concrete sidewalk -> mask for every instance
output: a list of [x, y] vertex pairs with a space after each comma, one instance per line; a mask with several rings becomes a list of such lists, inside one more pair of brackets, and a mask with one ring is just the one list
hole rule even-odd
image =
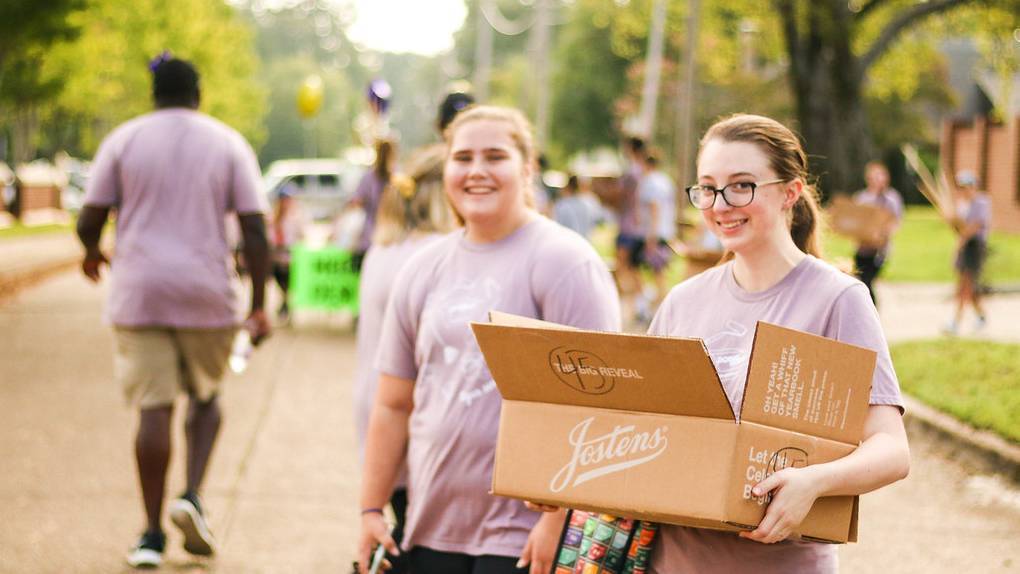
[[[953, 300], [954, 286], [950, 284], [904, 283], [891, 283], [879, 282], [876, 287], [881, 319], [888, 341], [892, 343], [913, 340], [938, 338], [944, 336], [942, 330], [953, 316], [955, 309]], [[975, 317], [969, 309], [960, 328], [959, 336], [963, 337], [1006, 342], [1020, 342], [1020, 292], [994, 294], [984, 299], [988, 321], [986, 326], [979, 331], [975, 331]]]
[[[0, 459], [3, 470], [0, 474], [0, 572], [106, 573], [130, 571], [123, 558], [145, 524], [137, 488], [131, 442], [137, 414], [125, 406], [112, 377], [112, 334], [99, 317], [108, 283], [93, 286], [77, 273], [65, 273], [25, 291], [0, 307], [0, 332], [11, 335], [0, 348]], [[212, 526], [221, 550], [213, 561], [199, 560], [183, 552], [180, 535], [164, 517], [169, 539], [163, 571], [247, 573], [268, 572], [348, 572], [358, 521], [356, 498], [358, 477], [350, 410], [354, 357], [353, 335], [348, 332], [311, 326], [298, 330], [280, 330], [254, 354], [247, 373], [227, 379], [222, 394], [224, 423], [203, 491]], [[183, 488], [183, 408], [178, 408], [167, 496], [175, 496]]]
[[0, 299], [10, 295], [18, 289], [55, 273], [71, 268], [80, 261], [83, 250], [74, 234], [70, 231], [62, 232], [55, 232], [0, 240]]

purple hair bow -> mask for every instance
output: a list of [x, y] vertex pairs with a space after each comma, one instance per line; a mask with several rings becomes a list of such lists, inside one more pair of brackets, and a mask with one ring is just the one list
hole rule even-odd
[[165, 50], [159, 54], [151, 60], [148, 65], [149, 72], [155, 73], [158, 67], [162, 64], [172, 59], [172, 55], [169, 50]]

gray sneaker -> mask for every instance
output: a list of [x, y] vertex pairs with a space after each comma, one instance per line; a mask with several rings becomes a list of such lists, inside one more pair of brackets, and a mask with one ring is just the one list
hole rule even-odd
[[172, 502], [170, 509], [171, 521], [184, 533], [184, 549], [191, 554], [202, 556], [212, 556], [215, 551], [215, 542], [202, 511], [200, 502], [196, 493], [188, 492]]

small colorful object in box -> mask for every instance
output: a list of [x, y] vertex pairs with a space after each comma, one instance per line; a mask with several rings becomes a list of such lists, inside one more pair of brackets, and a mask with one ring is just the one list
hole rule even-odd
[[656, 524], [615, 517], [610, 515], [571, 510], [561, 537], [555, 574], [643, 574], [647, 571], [650, 548], [657, 530]]

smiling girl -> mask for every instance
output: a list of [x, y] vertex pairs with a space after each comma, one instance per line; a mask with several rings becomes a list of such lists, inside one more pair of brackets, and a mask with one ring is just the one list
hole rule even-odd
[[619, 300], [608, 269], [585, 239], [537, 214], [531, 206], [534, 149], [527, 120], [516, 110], [482, 106], [463, 111], [446, 131], [447, 157], [444, 172], [444, 192], [464, 228], [443, 238], [411, 257], [395, 280], [378, 348], [379, 389], [369, 424], [361, 496], [361, 531], [358, 550], [360, 564], [365, 566], [371, 546], [379, 541], [392, 553], [396, 550], [381, 513], [406, 452], [409, 502], [403, 546], [414, 574], [498, 574], [504, 572], [548, 573], [564, 518], [564, 513], [540, 514], [526, 509], [521, 502], [489, 495], [501, 399], [470, 329], [470, 321], [486, 322], [489, 310], [497, 310], [588, 329], [619, 330]]
[[664, 525], [652, 554], [652, 573], [696, 572], [835, 572], [838, 567], [835, 546], [790, 538], [819, 496], [863, 494], [906, 477], [910, 457], [902, 420], [902, 400], [886, 342], [866, 286], [820, 259], [816, 192], [807, 182], [807, 158], [795, 134], [777, 122], [761, 116], [736, 115], [714, 124], [702, 139], [697, 168], [698, 183], [687, 189], [692, 204], [701, 211], [707, 229], [719, 237], [729, 260], [673, 288], [654, 318], [649, 330], [650, 334], [702, 338], [715, 362], [723, 357], [740, 367], [720, 370], [720, 377], [735, 413], [740, 413], [746, 369], [757, 321], [764, 321], [869, 348], [878, 353], [863, 442], [850, 456], [828, 463], [781, 470], [754, 486], [756, 497], [772, 492], [772, 501], [756, 530], [738, 533]]

